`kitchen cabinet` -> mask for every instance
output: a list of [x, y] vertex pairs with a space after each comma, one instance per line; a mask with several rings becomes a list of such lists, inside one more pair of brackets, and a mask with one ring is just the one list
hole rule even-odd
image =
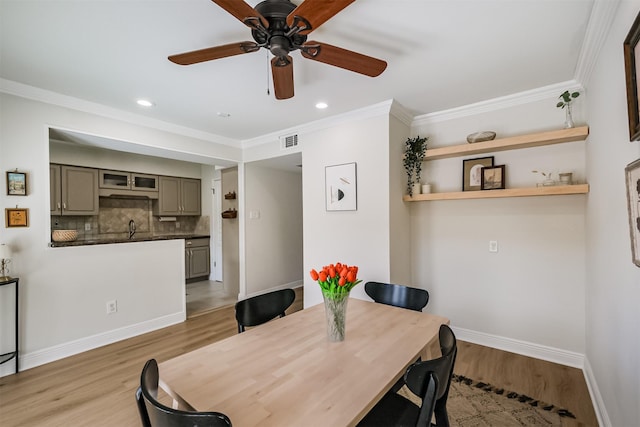
[[129, 172], [105, 170], [100, 170], [99, 175], [100, 179], [99, 186], [102, 189], [118, 189], [140, 191], [158, 191], [158, 176]]
[[50, 164], [50, 205], [51, 215], [98, 215], [99, 209], [98, 182], [98, 169], [54, 164]]
[[185, 279], [204, 278], [208, 278], [210, 271], [210, 238], [193, 238], [191, 239], [185, 239]]
[[106, 170], [99, 170], [99, 194], [101, 197], [120, 196], [136, 196], [147, 197], [151, 199], [158, 199], [158, 176], [154, 175], [142, 174], [133, 172]]
[[183, 216], [190, 215], [197, 216], [201, 215], [201, 184], [199, 179], [184, 178], [161, 176], [159, 178], [159, 193], [158, 200], [154, 205], [154, 214], [165, 216]]

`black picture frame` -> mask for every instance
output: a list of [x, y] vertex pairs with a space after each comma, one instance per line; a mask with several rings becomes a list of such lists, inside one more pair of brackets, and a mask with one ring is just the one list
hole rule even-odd
[[626, 38], [623, 43], [627, 94], [627, 104], [630, 141], [636, 141], [640, 140], [640, 106], [639, 102], [640, 94], [640, 89], [638, 85], [640, 78], [640, 69], [637, 67], [640, 62], [640, 12], [634, 22]]
[[482, 172], [482, 167], [492, 167], [494, 164], [494, 156], [489, 156], [480, 158], [468, 159], [463, 160], [462, 185], [463, 191], [477, 191], [481, 190]]
[[506, 177], [505, 172], [505, 165], [496, 165], [498, 166], [487, 167], [483, 167], [481, 170], [482, 179], [481, 177], [481, 190], [490, 190], [505, 189], [505, 181]]
[[6, 171], [7, 195], [16, 196], [27, 196], [27, 173], [15, 171]]
[[625, 171], [629, 220], [632, 260], [635, 265], [640, 267], [640, 158], [626, 166]]

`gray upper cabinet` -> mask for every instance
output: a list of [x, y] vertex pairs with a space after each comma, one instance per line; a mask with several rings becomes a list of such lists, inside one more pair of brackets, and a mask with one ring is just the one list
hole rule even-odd
[[185, 215], [192, 215], [199, 216], [201, 213], [201, 185], [199, 179], [181, 178], [175, 177], [159, 176], [159, 196], [155, 211], [156, 215], [178, 216]]
[[145, 196], [154, 199], [158, 198], [158, 176], [137, 173], [133, 172], [106, 170], [99, 170], [99, 195], [106, 197], [114, 195], [122, 195]]
[[50, 200], [51, 215], [98, 215], [99, 211], [98, 182], [98, 170], [90, 168], [50, 164]]

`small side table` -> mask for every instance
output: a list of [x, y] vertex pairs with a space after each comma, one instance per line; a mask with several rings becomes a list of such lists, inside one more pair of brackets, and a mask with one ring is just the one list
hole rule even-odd
[[18, 293], [19, 278], [11, 278], [11, 279], [0, 281], [0, 286], [3, 286], [13, 284], [15, 285], [15, 350], [11, 352], [0, 355], [0, 364], [3, 364], [15, 358], [15, 373], [19, 372], [19, 360], [18, 356], [19, 352], [19, 329], [18, 325], [19, 317], [19, 302]]

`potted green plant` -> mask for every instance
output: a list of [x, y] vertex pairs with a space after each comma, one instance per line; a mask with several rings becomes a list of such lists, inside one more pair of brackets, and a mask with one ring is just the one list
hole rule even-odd
[[568, 90], [564, 92], [558, 98], [562, 100], [557, 103], [556, 107], [559, 108], [565, 109], [566, 113], [565, 128], [573, 128], [574, 124], [572, 118], [572, 104], [573, 100], [579, 96], [579, 92], [574, 92], [570, 93]]
[[413, 197], [414, 187], [415, 184], [420, 185], [422, 165], [425, 155], [427, 147], [427, 137], [421, 138], [417, 136], [414, 138], [406, 138], [403, 163], [407, 176], [407, 193]]

